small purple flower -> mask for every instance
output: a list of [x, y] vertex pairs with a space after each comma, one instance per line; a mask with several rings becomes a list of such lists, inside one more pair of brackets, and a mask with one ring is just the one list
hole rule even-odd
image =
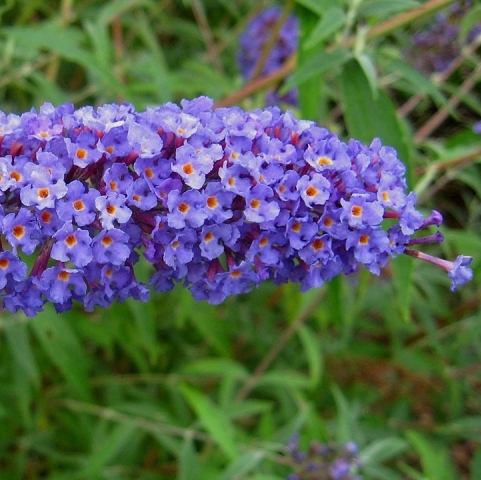
[[172, 171], [178, 173], [187, 185], [195, 189], [201, 188], [205, 181], [206, 176], [212, 169], [215, 161], [222, 158], [223, 152], [219, 144], [209, 148], [195, 148], [187, 143], [177, 149], [175, 161], [172, 166]]
[[124, 263], [130, 255], [131, 252], [128, 243], [130, 238], [128, 234], [116, 228], [109, 228], [111, 229], [101, 231], [92, 241], [92, 251], [94, 259], [101, 264], [109, 263], [113, 265], [120, 265]]
[[98, 140], [94, 133], [89, 131], [82, 131], [74, 141], [69, 138], [65, 138], [65, 145], [70, 156], [73, 160], [73, 164], [82, 168], [84, 168], [93, 163], [97, 162], [102, 157], [102, 152], [98, 150], [97, 145]]
[[167, 201], [169, 212], [167, 219], [169, 226], [178, 229], [184, 228], [187, 225], [195, 228], [202, 226], [207, 216], [205, 204], [206, 202], [204, 197], [198, 190], [190, 190], [182, 194], [178, 190], [174, 190], [169, 193]]
[[343, 199], [340, 202], [343, 208], [343, 211], [340, 217], [341, 221], [345, 221], [351, 228], [360, 228], [367, 225], [373, 226], [378, 225], [382, 222], [384, 210], [380, 203], [376, 201], [371, 201], [369, 194], [362, 194], [354, 193], [348, 201]]
[[448, 275], [451, 280], [451, 291], [455, 291], [459, 287], [472, 280], [473, 276], [473, 271], [469, 266], [472, 262], [473, 258], [468, 256], [461, 255], [457, 257], [448, 271]]
[[129, 127], [127, 135], [127, 139], [129, 143], [141, 158], [150, 158], [161, 153], [163, 142], [160, 136], [155, 132], [145, 126], [134, 123], [133, 122]]
[[99, 196], [95, 198], [95, 206], [99, 212], [99, 218], [103, 228], [110, 229], [115, 227], [117, 221], [120, 224], [126, 223], [130, 218], [132, 214], [131, 209], [126, 206], [126, 199], [125, 195], [115, 193], [111, 193], [105, 196]]
[[56, 241], [52, 247], [51, 256], [52, 258], [63, 262], [72, 261], [73, 265], [78, 268], [86, 266], [93, 258], [91, 246], [91, 238], [87, 230], [79, 229], [74, 228], [72, 222], [67, 222], [53, 237]]
[[59, 180], [55, 183], [51, 183], [51, 179], [45, 169], [39, 169], [32, 172], [29, 179], [29, 183], [20, 190], [20, 197], [23, 204], [28, 207], [34, 207], [39, 209], [50, 208], [54, 208], [56, 200], [64, 197], [68, 190], [64, 180]]
[[77, 269], [64, 268], [60, 267], [52, 267], [45, 270], [42, 274], [38, 282], [39, 286], [46, 295], [48, 300], [57, 304], [63, 304], [70, 301], [73, 295], [78, 299], [85, 294], [88, 289], [81, 271]]
[[61, 200], [57, 202], [56, 211], [60, 220], [65, 222], [74, 220], [78, 226], [85, 226], [91, 224], [96, 218], [97, 213], [95, 207], [95, 200], [100, 194], [96, 189], [90, 188], [78, 180], [73, 180], [68, 186], [67, 194]]
[[8, 286], [12, 286], [26, 278], [28, 268], [26, 264], [17, 257], [16, 255], [9, 251], [2, 251], [0, 254], [0, 290]]
[[17, 214], [10, 213], [5, 216], [2, 222], [2, 231], [15, 253], [18, 247], [26, 254], [29, 255], [33, 253], [40, 242], [41, 236], [41, 232], [34, 216], [31, 211], [25, 208], [20, 208]]
[[315, 206], [323, 206], [329, 197], [329, 190], [331, 186], [330, 182], [321, 174], [317, 173], [313, 173], [311, 176], [307, 175], [302, 176], [297, 183], [297, 189], [300, 193], [300, 195], [306, 206], [310, 207]]
[[251, 222], [261, 223], [273, 220], [277, 217], [280, 211], [280, 206], [274, 199], [274, 192], [268, 185], [258, 184], [250, 190], [246, 196], [246, 206], [244, 213], [246, 219]]
[[191, 230], [186, 232], [177, 234], [167, 246], [166, 246], [163, 258], [165, 262], [168, 266], [173, 267], [186, 264], [192, 260], [194, 256], [193, 247], [197, 239], [195, 234]]
[[224, 247], [223, 243], [229, 240], [235, 242], [239, 235], [238, 230], [235, 238], [233, 232], [234, 230], [232, 226], [227, 224], [222, 224], [218, 225], [214, 224], [212, 225], [207, 225], [203, 226], [200, 236], [201, 240], [199, 244], [202, 256], [210, 260], [220, 257], [224, 252]]

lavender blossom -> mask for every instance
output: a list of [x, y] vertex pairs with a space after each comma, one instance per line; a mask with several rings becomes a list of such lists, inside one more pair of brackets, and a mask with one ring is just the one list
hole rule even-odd
[[472, 0], [463, 0], [454, 3], [447, 9], [437, 14], [429, 26], [413, 35], [412, 40], [412, 47], [407, 51], [407, 55], [411, 60], [412, 64], [419, 70], [427, 74], [431, 74], [437, 72], [442, 72], [448, 69], [453, 61], [459, 56], [462, 46], [471, 42], [481, 33], [481, 23], [477, 25], [470, 30], [465, 38], [459, 38], [459, 28], [460, 22], [464, 16], [468, 14], [472, 5]]
[[[297, 17], [290, 15], [278, 31], [268, 55], [260, 71], [256, 71], [258, 65], [261, 60], [265, 47], [272, 39], [276, 25], [282, 14], [282, 9], [278, 7], [271, 7], [264, 10], [250, 22], [240, 38], [240, 49], [238, 57], [238, 63], [244, 80], [251, 80], [255, 73], [264, 76], [274, 72], [283, 66], [286, 61], [297, 49], [298, 45], [299, 27]], [[270, 104], [282, 103], [293, 106], [297, 106], [297, 90], [292, 90], [283, 96], [279, 96], [276, 90], [271, 90], [267, 95], [266, 102]]]
[[[0, 114], [0, 292], [4, 309], [35, 315], [49, 301], [60, 312], [72, 308], [74, 302], [81, 302], [87, 311], [129, 298], [147, 301], [150, 288], [137, 280], [135, 268], [142, 255], [152, 266], [151, 286], [158, 291], [167, 291], [180, 282], [198, 299], [218, 305], [229, 296], [248, 292], [264, 281], [299, 283], [303, 291], [323, 285], [337, 275], [355, 273], [362, 266], [377, 275], [392, 257], [404, 253], [434, 263], [447, 271], [454, 289], [471, 279], [470, 257], [461, 256], [454, 262], [437, 259], [410, 247], [443, 241], [440, 234], [412, 237], [421, 230], [441, 224], [442, 218], [437, 211], [425, 219], [416, 208], [416, 194], [407, 192], [404, 167], [391, 147], [383, 147], [377, 138], [368, 146], [354, 140], [344, 144], [336, 135], [310, 121], [299, 120], [275, 107], [247, 112], [237, 107], [214, 109], [212, 99], [203, 97], [137, 112], [130, 104], [75, 109], [70, 103], [54, 108], [50, 103], [22, 115]], [[33, 267], [29, 270], [25, 256], [31, 256]], [[343, 470], [343, 464], [333, 467], [337, 473]]]
[[361, 466], [359, 455], [359, 447], [353, 442], [348, 442], [344, 444], [321, 444], [315, 441], [312, 442], [307, 451], [301, 451], [299, 444], [299, 435], [294, 435], [290, 440], [288, 444], [288, 451], [295, 471], [287, 476], [285, 480], [314, 480], [318, 479], [327, 480], [362, 480], [361, 476], [357, 474]]

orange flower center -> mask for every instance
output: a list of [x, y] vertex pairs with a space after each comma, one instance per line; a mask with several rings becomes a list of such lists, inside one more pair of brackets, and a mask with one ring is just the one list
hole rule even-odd
[[362, 214], [363, 210], [361, 206], [353, 206], [351, 210], [351, 212], [353, 216], [358, 217], [362, 216]]
[[70, 249], [71, 248], [77, 244], [77, 240], [75, 234], [71, 233], [73, 234], [68, 235], [64, 241], [67, 245]]
[[73, 206], [76, 211], [80, 211], [84, 210], [85, 206], [84, 202], [82, 200], [78, 200], [73, 203]]
[[16, 225], [13, 229], [13, 234], [17, 239], [21, 239], [25, 234], [25, 227], [21, 225]]
[[214, 196], [210, 196], [209, 198], [208, 196], [206, 203], [208, 207], [212, 209], [216, 207], [218, 204], [217, 198]]
[[58, 275], [58, 279], [64, 281], [68, 281], [69, 277], [70, 277], [70, 273], [66, 271], [60, 271]]
[[179, 212], [183, 213], [181, 214], [186, 214], [190, 208], [190, 207], [187, 203], [183, 202], [181, 202], [178, 206], [177, 208]]
[[195, 171], [191, 163], [186, 163], [182, 168], [185, 174], [190, 175]]

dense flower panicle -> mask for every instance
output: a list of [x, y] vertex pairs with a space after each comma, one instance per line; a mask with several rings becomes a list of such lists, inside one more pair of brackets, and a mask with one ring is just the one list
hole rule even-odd
[[[247, 112], [237, 107], [213, 109], [213, 100], [202, 97], [178, 105], [171, 103], [139, 113], [129, 104], [86, 107], [76, 110], [69, 103], [55, 108], [49, 104], [20, 116], [0, 114], [0, 285], [3, 308], [35, 315], [48, 300], [60, 311], [71, 309], [74, 300], [82, 302], [87, 310], [131, 297], [145, 301], [150, 290], [137, 280], [134, 268], [142, 254], [154, 267], [150, 284], [158, 291], [167, 291], [180, 281], [196, 297], [218, 305], [230, 295], [245, 293], [269, 278], [276, 283], [297, 282], [303, 290], [321, 286], [338, 274], [352, 274], [362, 265], [377, 275], [391, 257], [404, 253], [438, 264], [448, 272], [454, 289], [472, 277], [469, 257], [460, 257], [455, 262], [437, 261], [410, 246], [443, 240], [439, 235], [411, 238], [416, 232], [442, 222], [441, 214], [434, 212], [426, 219], [416, 209], [416, 194], [406, 192], [405, 169], [392, 148], [383, 146], [377, 138], [368, 146], [354, 140], [344, 143], [337, 136], [309, 121], [299, 120], [275, 107]], [[34, 256], [34, 265], [29, 271], [24, 255]]]
[[430, 23], [428, 27], [417, 33], [412, 38], [412, 46], [407, 53], [414, 66], [424, 73], [429, 74], [437, 72], [442, 72], [448, 69], [453, 61], [459, 56], [462, 46], [471, 42], [481, 33], [481, 23], [479, 23], [470, 30], [465, 38], [459, 38], [460, 34], [460, 22], [469, 12], [472, 5], [472, 0], [461, 0], [454, 3], [447, 9], [439, 13], [434, 17], [434, 21]]
[[322, 444], [313, 440], [307, 451], [301, 450], [299, 444], [299, 435], [294, 435], [290, 440], [287, 447], [289, 455], [294, 467], [294, 472], [287, 476], [286, 480], [314, 480], [318, 479], [327, 480], [362, 480], [363, 477], [357, 474], [361, 466], [359, 455], [359, 448], [357, 444], [353, 442], [348, 442], [344, 444]]
[[[299, 27], [297, 18], [293, 15], [289, 16], [276, 32], [277, 24], [281, 17], [283, 10], [279, 7], [271, 7], [263, 10], [260, 14], [253, 18], [240, 38], [238, 62], [244, 80], [250, 80], [256, 72], [258, 63], [263, 60], [263, 50], [266, 45], [271, 46], [269, 53], [258, 75], [264, 76], [274, 72], [281, 68], [291, 55], [295, 53], [298, 47]], [[295, 89], [280, 97], [276, 90], [269, 91], [266, 100], [268, 104], [284, 103], [288, 105], [297, 105], [297, 90]]]

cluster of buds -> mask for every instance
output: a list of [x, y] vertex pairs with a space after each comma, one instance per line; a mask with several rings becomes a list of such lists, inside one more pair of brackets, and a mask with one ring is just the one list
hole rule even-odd
[[[281, 68], [284, 64], [296, 51], [298, 47], [299, 27], [297, 18], [290, 14], [277, 30], [277, 23], [282, 21], [282, 9], [278, 7], [271, 7], [264, 10], [250, 21], [246, 29], [240, 37], [240, 49], [238, 57], [238, 62], [244, 80], [251, 80], [254, 75], [264, 76], [274, 72]], [[281, 96], [277, 93], [279, 87], [268, 92], [265, 103], [274, 105], [281, 103], [288, 105], [296, 106], [298, 102], [298, 94], [296, 88]], [[269, 48], [268, 53], [263, 50]], [[258, 71], [260, 62], [260, 70]]]
[[467, 44], [474, 40], [481, 32], [481, 24], [477, 25], [470, 30], [465, 38], [459, 38], [460, 34], [460, 22], [468, 13], [472, 5], [472, 0], [463, 0], [465, 1], [454, 2], [449, 9], [444, 10], [436, 15], [433, 22], [426, 28], [412, 36], [412, 46], [409, 50], [408, 54], [416, 68], [425, 73], [430, 74], [437, 72], [442, 72], [448, 69], [453, 61], [459, 56], [463, 44]]
[[361, 466], [359, 455], [359, 448], [354, 442], [350, 442], [343, 444], [324, 444], [314, 441], [311, 444], [307, 452], [300, 450], [299, 445], [299, 435], [294, 435], [291, 439], [288, 445], [288, 451], [291, 459], [295, 467], [295, 473], [289, 474], [286, 480], [363, 480], [357, 473]]
[[426, 218], [415, 208], [416, 194], [406, 192], [405, 168], [393, 149], [376, 140], [369, 147], [355, 140], [344, 143], [336, 135], [310, 121], [299, 120], [275, 107], [247, 112], [237, 107], [215, 109], [210, 98], [202, 97], [178, 105], [170, 103], [138, 113], [131, 104], [84, 107], [77, 110], [69, 103], [56, 108], [50, 104], [20, 115], [0, 113], [0, 279], [1, 307], [35, 316], [47, 301], [53, 303], [58, 312], [71, 309], [73, 299], [82, 302], [86, 311], [131, 297], [146, 302], [150, 289], [137, 280], [134, 268], [142, 254], [153, 266], [150, 284], [158, 291], [167, 291], [180, 281], [197, 299], [219, 304], [228, 296], [245, 293], [269, 278], [277, 284], [296, 281], [304, 290], [319, 287], [337, 275], [355, 273], [362, 264], [375, 275], [395, 254], [406, 253], [435, 263], [449, 272], [453, 289], [471, 278], [470, 257], [460, 257], [454, 262], [434, 258], [410, 247], [416, 244], [442, 241], [441, 234], [412, 238], [415, 232], [442, 221], [437, 211]]

